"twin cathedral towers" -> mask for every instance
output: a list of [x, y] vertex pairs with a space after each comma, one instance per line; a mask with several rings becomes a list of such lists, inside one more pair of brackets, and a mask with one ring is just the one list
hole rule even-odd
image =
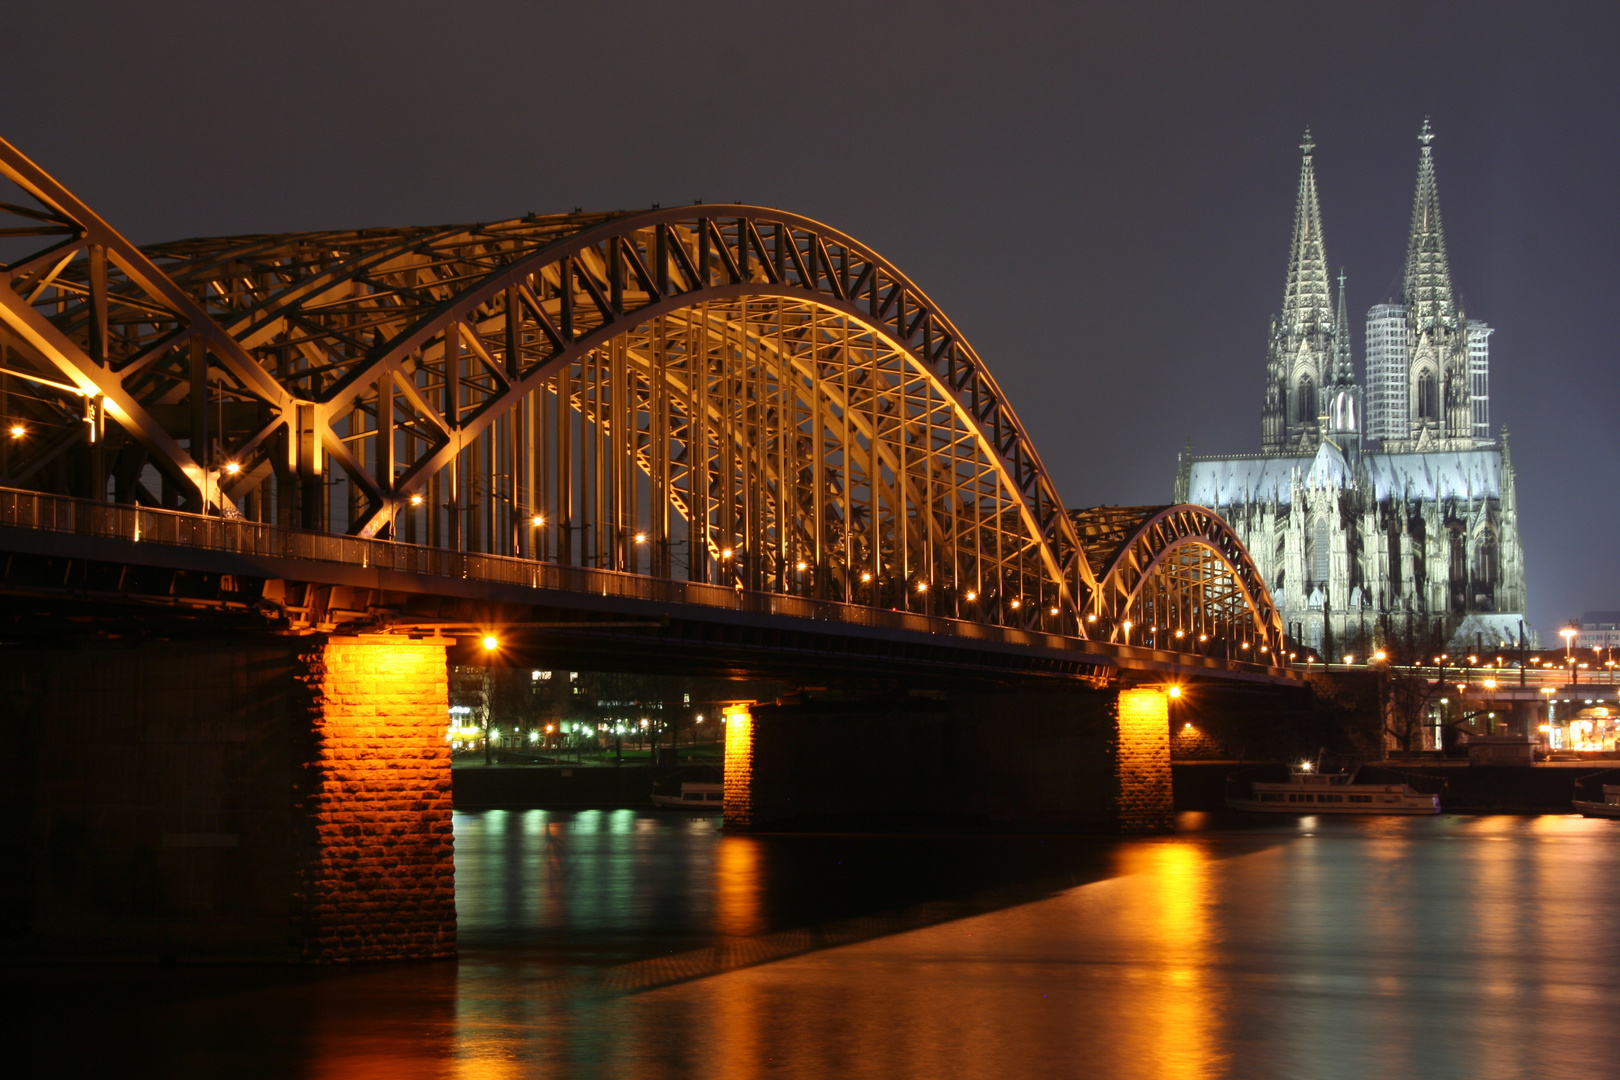
[[1424, 120], [1401, 300], [1375, 304], [1366, 319], [1365, 382], [1357, 381], [1343, 275], [1332, 281], [1325, 249], [1310, 135], [1306, 133], [1282, 309], [1271, 322], [1267, 351], [1260, 454], [1217, 457], [1180, 456], [1175, 498], [1217, 510], [1235, 527], [1271, 588], [1289, 634], [1306, 647], [1333, 653], [1404, 641], [1495, 649], [1518, 640], [1526, 603], [1513, 471], [1505, 442], [1491, 437], [1488, 411], [1490, 326], [1467, 318], [1455, 302], [1441, 221], [1430, 125]]
[[1262, 446], [1267, 454], [1314, 449], [1325, 435], [1341, 441], [1379, 440], [1385, 449], [1412, 448], [1464, 449], [1491, 443], [1488, 427], [1488, 325], [1464, 317], [1455, 304], [1442, 229], [1429, 122], [1425, 120], [1421, 134], [1418, 179], [1406, 260], [1403, 303], [1378, 304], [1369, 313], [1367, 325], [1367, 394], [1355, 378], [1342, 272], [1339, 277], [1336, 304], [1330, 285], [1313, 161], [1314, 143], [1306, 132], [1283, 309], [1270, 328]]

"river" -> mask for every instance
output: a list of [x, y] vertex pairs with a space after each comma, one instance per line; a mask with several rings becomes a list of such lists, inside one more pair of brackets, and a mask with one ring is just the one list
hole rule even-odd
[[28, 1005], [11, 1012], [53, 1073], [92, 1068], [115, 1075], [507, 1078], [530, 1077], [825, 1077], [1418, 1078], [1592, 1078], [1620, 1074], [1620, 912], [1620, 824], [1568, 816], [1250, 819], [1183, 814], [1177, 834], [1158, 838], [724, 836], [715, 818], [645, 812], [520, 810], [455, 815], [460, 960], [339, 970], [196, 968], [19, 969]]

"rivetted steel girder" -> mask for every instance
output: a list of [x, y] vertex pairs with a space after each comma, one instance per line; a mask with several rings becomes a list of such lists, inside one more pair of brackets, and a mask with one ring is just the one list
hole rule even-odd
[[[373, 536], [421, 484], [454, 461], [461, 448], [565, 366], [635, 325], [703, 303], [741, 298], [811, 299], [885, 341], [946, 395], [1001, 475], [1064, 608], [1078, 615], [1096, 587], [1050, 477], [1004, 396], [960, 332], [909, 278], [853, 239], [809, 219], [754, 207], [722, 206], [616, 215], [567, 215], [482, 226], [196, 241], [138, 250], [9, 144], [0, 143], [0, 169], [43, 206], [37, 234], [62, 233], [62, 241], [7, 266], [3, 314], [14, 330], [145, 446], [161, 471], [191, 481], [203, 503], [231, 513], [230, 496], [254, 480], [272, 436], [280, 435], [291, 459], [330, 456], [371, 504], [349, 530]], [[389, 482], [358, 465], [332, 423], [381, 381], [389, 381], [441, 435], [436, 446]], [[217, 382], [219, 397], [263, 405], [263, 421], [201, 463], [146, 406], [161, 400], [191, 406], [195, 450]], [[452, 383], [436, 409], [401, 371], [412, 359], [436, 352], [450, 382], [466, 365], [468, 390]]]
[[[1079, 577], [1088, 593], [1094, 586], [1051, 479], [1005, 397], [962, 335], [912, 281], [853, 239], [807, 218], [754, 207], [709, 206], [615, 216], [583, 215], [577, 232], [561, 235], [562, 219], [537, 219], [532, 240], [523, 221], [401, 237], [399, 244], [365, 253], [358, 267], [332, 267], [223, 321], [248, 349], [296, 323], [310, 327], [311, 340], [335, 308], [350, 313], [360, 274], [385, 274], [402, 261], [454, 251], [453, 293], [412, 309], [408, 319], [383, 309], [393, 332], [347, 363], [336, 362], [331, 385], [299, 388], [320, 391], [315, 418], [326, 446], [338, 448], [330, 423], [382, 375], [399, 370], [411, 355], [441, 350], [450, 332], [498, 383], [464, 415], [449, 416], [418, 400], [417, 409], [443, 425], [445, 440], [400, 477], [394, 491], [375, 490], [379, 502], [355, 530], [369, 536], [394, 515], [399, 501], [454, 458], [458, 449], [567, 364], [636, 324], [712, 300], [809, 296], [880, 336], [948, 391], [962, 419], [973, 425], [1012, 489], [1022, 494], [1021, 514], [1057, 582]], [[342, 355], [344, 328], [323, 327], [320, 342], [324, 355]], [[174, 268], [179, 281], [219, 280], [202, 269]], [[230, 262], [233, 254], [209, 252], [208, 271]], [[380, 290], [365, 290], [367, 309], [378, 307]], [[494, 263], [483, 275], [461, 273], [466, 268]]]
[[[1081, 636], [1137, 601], [1145, 582], [1176, 548], [1195, 543], [1215, 551], [1241, 588], [1260, 637], [1281, 636], [1276, 613], [1243, 547], [1216, 516], [1195, 507], [1172, 507], [1144, 523], [1103, 574], [1091, 564], [1032, 442], [983, 363], [957, 328], [907, 276], [854, 238], [802, 216], [742, 205], [696, 206], [628, 213], [534, 216], [489, 224], [206, 239], [136, 248], [15, 148], [0, 140], [0, 173], [37, 206], [0, 203], [4, 265], [0, 320], [17, 347], [9, 374], [41, 385], [41, 400], [64, 418], [79, 399], [94, 443], [107, 416], [137, 442], [164, 478], [190, 487], [189, 507], [224, 514], [272, 475], [329, 497], [323, 459], [338, 463], [354, 500], [341, 530], [369, 537], [390, 530], [440, 477], [455, 477], [477, 440], [515, 447], [539, 399], [596, 427], [598, 441], [654, 478], [653, 436], [686, 455], [678, 465], [698, 478], [705, 505], [712, 471], [742, 460], [741, 475], [774, 490], [776, 526], [822, 535], [822, 405], [841, 416], [844, 446], [833, 446], [846, 496], [841, 531], [866, 530], [868, 568], [879, 570], [876, 506], [882, 488], [889, 544], [902, 551], [943, 528], [953, 543], [995, 534], [994, 579], [971, 587], [998, 591], [999, 620], [1017, 607], [1021, 576], [1038, 565], [1044, 582], [1014, 622], [1053, 616]], [[652, 327], [718, 334], [759, 360], [755, 390], [706, 344], [668, 373], [646, 353], [623, 359], [624, 343]], [[872, 511], [864, 522], [852, 517], [848, 498], [860, 453]], [[814, 451], [792, 459], [800, 412], [814, 416]], [[516, 489], [473, 488], [471, 498], [504, 499], [509, 516], [519, 512]], [[727, 417], [791, 406], [791, 415], [738, 427]], [[89, 491], [105, 498], [107, 463], [94, 455]], [[687, 514], [693, 483], [684, 494], [664, 481], [665, 503]], [[737, 385], [746, 403], [700, 400], [721, 385]], [[828, 348], [818, 312], [843, 327], [843, 346]], [[655, 397], [673, 392], [687, 400], [650, 418]], [[839, 597], [854, 599], [854, 562], [846, 559]], [[972, 473], [973, 492], [929, 493]], [[411, 429], [396, 455], [396, 400]], [[960, 561], [928, 559], [948, 585]], [[793, 559], [780, 539], [778, 586]], [[598, 380], [589, 396], [581, 379], [588, 368]], [[612, 522], [597, 495], [601, 529]], [[759, 393], [775, 379], [771, 405]], [[16, 246], [44, 244], [13, 258]]]
[[1099, 600], [1100, 614], [1106, 619], [1111, 640], [1126, 641], [1125, 622], [1157, 572], [1170, 565], [1178, 554], [1192, 548], [1215, 556], [1242, 600], [1252, 621], [1255, 643], [1277, 651], [1283, 646], [1282, 622], [1263, 580], [1241, 540], [1218, 514], [1202, 506], [1183, 504], [1163, 508], [1141, 521], [1115, 554], [1101, 577], [1103, 584]]

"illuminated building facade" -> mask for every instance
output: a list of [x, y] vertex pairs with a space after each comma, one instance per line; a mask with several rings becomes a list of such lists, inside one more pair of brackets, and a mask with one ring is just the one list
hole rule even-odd
[[1394, 633], [1470, 642], [1518, 641], [1525, 608], [1523, 556], [1518, 533], [1514, 472], [1505, 437], [1492, 439], [1489, 432], [1489, 325], [1466, 317], [1455, 303], [1441, 222], [1429, 124], [1425, 120], [1401, 302], [1379, 303], [1367, 313], [1366, 386], [1356, 382], [1342, 272], [1335, 291], [1330, 283], [1310, 135], [1306, 133], [1282, 312], [1271, 322], [1262, 413], [1262, 454], [1216, 457], [1180, 456], [1174, 499], [1211, 507], [1233, 525], [1268, 584], [1290, 635], [1309, 648], [1334, 651], [1364, 646], [1376, 636]]

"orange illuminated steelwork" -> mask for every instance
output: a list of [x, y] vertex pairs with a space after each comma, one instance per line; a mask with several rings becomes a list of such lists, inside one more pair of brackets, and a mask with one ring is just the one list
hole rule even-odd
[[[20, 188], [19, 203], [0, 203], [0, 229], [40, 250], [19, 253], [0, 276], [0, 320], [9, 335], [8, 369], [35, 386], [16, 423], [88, 430], [67, 452], [56, 440], [20, 440], [11, 472], [47, 485], [84, 474], [95, 499], [134, 503], [136, 470], [110, 468], [130, 454], [177, 482], [163, 489], [164, 508], [376, 539], [727, 586], [1122, 642], [1128, 620], [1199, 631], [1215, 645], [1282, 640], [1272, 605], [1226, 525], [1200, 507], [1159, 508], [1115, 538], [1116, 507], [1095, 536], [1096, 512], [1070, 515], [1009, 402], [963, 334], [912, 280], [866, 245], [817, 221], [774, 209], [734, 204], [526, 217], [476, 225], [193, 240], [137, 248], [14, 147], [0, 140], [0, 175]], [[40, 454], [77, 456], [79, 468], [40, 470]]]

